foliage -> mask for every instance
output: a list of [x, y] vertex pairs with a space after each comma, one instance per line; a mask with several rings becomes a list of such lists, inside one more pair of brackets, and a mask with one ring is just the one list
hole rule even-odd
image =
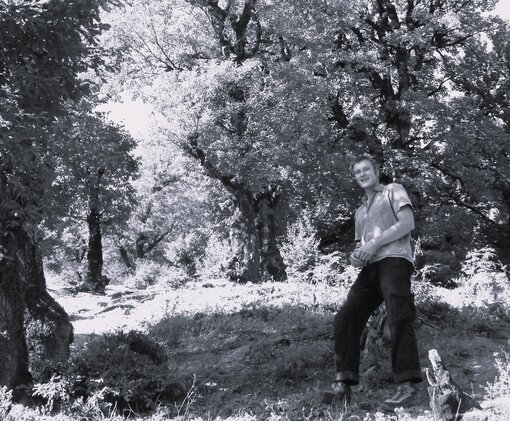
[[[46, 286], [40, 266], [37, 230], [46, 210], [42, 199], [50, 187], [55, 175], [50, 152], [52, 140], [51, 135], [58, 119], [64, 117], [82, 96], [90, 92], [90, 80], [79, 73], [89, 70], [93, 73], [104, 65], [96, 38], [107, 27], [100, 22], [100, 11], [110, 1], [102, 0], [78, 0], [20, 1], [0, 1], [0, 207], [1, 249], [11, 255], [10, 260], [2, 259], [10, 268], [1, 272], [0, 293], [4, 299], [1, 331], [7, 332], [9, 337], [2, 348], [1, 359], [10, 363], [3, 366], [0, 381], [13, 386], [30, 383], [23, 320], [27, 305], [40, 306], [39, 315], [50, 310], [51, 304], [42, 304]], [[37, 291], [31, 298], [27, 288]], [[62, 311], [62, 319], [66, 322], [66, 314]], [[60, 341], [67, 347], [66, 338]]]
[[43, 398], [46, 402], [43, 408], [43, 414], [52, 414], [58, 407], [62, 406], [69, 405], [70, 399], [69, 393], [71, 388], [71, 386], [68, 380], [62, 378], [61, 376], [53, 375], [46, 383], [36, 383], [33, 388], [33, 394], [34, 396]]
[[116, 412], [115, 406], [107, 401], [107, 395], [115, 395], [115, 391], [111, 390], [107, 387], [98, 390], [91, 393], [86, 400], [82, 397], [78, 397], [72, 396], [75, 391], [74, 386], [73, 377], [68, 375], [55, 375], [49, 381], [42, 383], [36, 383], [33, 388], [33, 396], [37, 402], [41, 401], [44, 403], [38, 407], [39, 416], [47, 417], [52, 420], [55, 415], [60, 420], [59, 414], [64, 420], [68, 417], [74, 419], [78, 417], [82, 420], [93, 420], [110, 419], [112, 415]]
[[317, 229], [314, 224], [315, 219], [310, 211], [305, 210], [299, 218], [292, 224], [288, 228], [287, 233], [281, 247], [282, 255], [287, 266], [290, 279], [294, 281], [305, 282], [311, 282], [312, 284], [324, 282], [330, 285], [341, 285], [346, 286], [351, 284], [357, 275], [358, 270], [350, 265], [345, 254], [337, 251], [328, 253], [322, 252], [319, 247], [320, 243], [318, 239]]
[[282, 248], [282, 255], [287, 266], [290, 276], [295, 276], [296, 274], [305, 272], [314, 267], [318, 263], [320, 253], [318, 248], [319, 242], [316, 236], [316, 231], [313, 224], [310, 212], [305, 210], [297, 220], [287, 228], [287, 232]]
[[[268, 185], [277, 186], [281, 194], [275, 216], [280, 236], [305, 209], [312, 210], [320, 244], [336, 242], [337, 248], [347, 252], [349, 219], [360, 200], [349, 177], [349, 158], [360, 152], [370, 152], [383, 161], [386, 175], [407, 187], [416, 210], [417, 235], [422, 237], [424, 251], [419, 267], [434, 264], [435, 277], [438, 283], [447, 283], [454, 275], [448, 254], [459, 260], [470, 247], [504, 242], [507, 217], [508, 154], [504, 118], [507, 100], [505, 87], [509, 79], [506, 69], [508, 29], [501, 21], [481, 14], [492, 6], [490, 0], [477, 0], [465, 8], [450, 0], [428, 7], [423, 2], [381, 2], [372, 0], [320, 2], [258, 1], [209, 2], [192, 0], [153, 4], [139, 0], [112, 15], [112, 29], [106, 41], [125, 52], [119, 77], [113, 82], [155, 107], [155, 124], [163, 138], [197, 160], [206, 175], [219, 181], [226, 191], [232, 193], [240, 186], [252, 192], [262, 192]], [[231, 24], [242, 15], [249, 23], [242, 39]], [[494, 69], [485, 78], [480, 69]], [[130, 79], [128, 71], [140, 76]]]
[[[488, 34], [501, 26], [497, 20], [482, 16], [481, 12], [492, 6], [492, 1], [475, 1], [466, 7], [455, 1], [438, 2], [431, 7], [422, 2], [381, 2], [373, 0], [360, 0], [344, 19], [350, 24], [339, 29], [335, 42], [334, 59], [330, 59], [331, 68], [337, 83], [334, 116], [339, 128], [347, 135], [341, 144], [347, 149], [360, 148], [384, 161], [385, 171], [409, 190], [416, 211], [418, 232], [427, 248], [453, 251], [461, 258], [474, 239], [481, 240], [488, 234], [494, 242], [495, 228], [507, 232], [506, 217], [499, 219], [490, 216], [491, 212], [507, 216], [508, 210], [500, 188], [494, 184], [496, 172], [501, 180], [508, 180], [507, 165], [495, 160], [495, 155], [508, 162], [508, 153], [499, 154], [495, 151], [507, 150], [508, 136], [500, 122], [480, 107], [480, 103], [473, 91], [460, 86], [456, 81], [469, 79], [473, 85], [483, 85], [484, 76], [471, 70], [481, 64], [471, 52], [475, 47], [479, 53], [490, 49], [481, 32]], [[494, 85], [504, 84], [508, 76], [499, 72]], [[505, 58], [490, 56], [496, 62]]]
[[[112, 225], [112, 222], [128, 216], [133, 194], [131, 183], [137, 176], [138, 162], [133, 155], [135, 143], [132, 137], [121, 127], [107, 120], [106, 116], [88, 110], [89, 106], [85, 103], [82, 109], [61, 120], [52, 134], [51, 153], [53, 166], [57, 174], [50, 191], [49, 206], [52, 210], [52, 224], [58, 217], [62, 217], [61, 207], [68, 211], [63, 214], [68, 217], [84, 219], [90, 198], [91, 187], [95, 185], [95, 178], [100, 170], [103, 174], [100, 187], [101, 209], [105, 226]], [[72, 142], [73, 148], [67, 146]]]
[[[166, 143], [175, 145], [200, 165], [207, 176], [217, 181], [225, 193], [233, 195], [229, 215], [238, 215], [230, 220], [231, 225], [240, 222], [230, 232], [243, 231], [243, 239], [264, 231], [268, 236], [251, 244], [270, 244], [271, 251], [245, 251], [247, 261], [258, 256], [276, 256], [272, 268], [281, 267], [275, 237], [284, 233], [289, 204], [298, 202], [293, 195], [318, 195], [320, 182], [339, 166], [335, 161], [344, 159], [344, 154], [332, 152], [328, 147], [328, 140], [331, 136], [331, 124], [328, 120], [328, 88], [315, 73], [316, 61], [305, 52], [307, 43], [319, 37], [301, 32], [302, 54], [298, 48], [291, 48], [298, 59], [290, 60], [290, 44], [279, 31], [289, 31], [288, 38], [297, 35], [292, 25], [287, 25], [284, 12], [287, 7], [296, 7], [290, 2], [277, 3], [267, 2], [233, 2], [225, 3], [193, 1], [161, 2], [157, 4], [136, 0], [123, 10], [112, 14], [112, 31], [107, 38], [109, 42], [126, 52], [119, 77], [121, 86], [154, 107], [154, 121]], [[303, 13], [329, 18], [316, 10], [317, 2], [311, 5], [302, 1]], [[129, 70], [139, 75], [136, 80], [126, 77]], [[301, 20], [314, 30], [316, 22]], [[236, 33], [232, 25], [238, 17], [240, 22]], [[233, 247], [233, 260], [237, 257], [239, 247]], [[244, 262], [242, 255], [236, 262], [242, 266]], [[134, 25], [138, 31], [125, 31]], [[297, 20], [305, 17], [296, 13]], [[262, 48], [261, 37], [266, 39]], [[274, 217], [275, 223], [267, 222]]]
[[473, 250], [467, 253], [462, 266], [462, 273], [468, 276], [473, 276], [479, 273], [483, 273], [488, 275], [492, 272], [501, 271], [502, 267], [501, 263], [497, 261], [496, 249], [489, 247], [484, 247], [484, 248]]
[[[138, 138], [137, 152], [140, 156], [140, 177], [132, 183], [136, 191], [136, 204], [133, 208], [127, 225], [129, 229], [118, 231], [115, 237], [116, 247], [125, 249], [131, 264], [135, 268], [143, 264], [148, 260], [162, 264], [177, 264], [187, 259], [183, 256], [178, 256], [181, 251], [190, 247], [186, 243], [193, 238], [203, 241], [205, 247], [205, 238], [212, 231], [224, 231], [224, 222], [228, 215], [228, 199], [215, 182], [208, 179], [201, 171], [197, 171], [191, 160], [183, 155], [176, 146], [162, 138], [161, 133], [151, 133], [147, 136]], [[201, 262], [196, 261], [183, 265], [193, 273], [193, 267]]]
[[[497, 260], [495, 250], [489, 247], [473, 250], [468, 253], [462, 265], [462, 275], [454, 281], [459, 285], [455, 292], [461, 304], [468, 306], [484, 307], [499, 306], [503, 314], [510, 309], [510, 280], [504, 266]], [[492, 309], [497, 313], [498, 309]]]
[[182, 234], [166, 247], [166, 258], [173, 264], [184, 269], [188, 275], [192, 276], [196, 275], [197, 266], [203, 258], [207, 241], [204, 235], [200, 233], [193, 232], [189, 234]]
[[[133, 157], [134, 141], [128, 133], [108, 120], [104, 116], [89, 110], [90, 105], [82, 104], [80, 109], [60, 120], [51, 133], [52, 140], [49, 153], [52, 157], [51, 162], [56, 174], [54, 181], [44, 197], [44, 205], [47, 210], [44, 226], [46, 235], [44, 243], [45, 255], [55, 269], [70, 269], [74, 274], [70, 281], [78, 282], [85, 277], [87, 270], [87, 262], [90, 249], [90, 235], [85, 229], [91, 215], [99, 215], [98, 223], [101, 229], [101, 234], [111, 234], [124, 228], [133, 206], [134, 192], [131, 182], [137, 177], [138, 161]], [[72, 148], [67, 147], [69, 143], [73, 144]]]
[[182, 389], [179, 385], [171, 381], [171, 373], [167, 370], [166, 365], [168, 358], [164, 349], [141, 332], [131, 331], [127, 333], [119, 332], [105, 335], [90, 342], [72, 361], [73, 370], [77, 377], [74, 386], [75, 393], [82, 394], [86, 398], [106, 388], [104, 394], [106, 402], [113, 403], [120, 409], [131, 407], [143, 411], [153, 407], [159, 401], [174, 401], [181, 398]]
[[503, 350], [502, 352], [498, 352], [494, 353], [495, 360], [495, 364], [498, 374], [494, 381], [489, 383], [487, 386], [487, 391], [492, 399], [497, 398], [508, 398], [510, 395], [510, 352]]
[[12, 404], [12, 391], [7, 389], [7, 387], [4, 386], [0, 387], [0, 418], [4, 420], [7, 416], [11, 408]]
[[53, 230], [42, 227], [43, 243], [45, 247], [45, 269], [56, 273], [69, 284], [73, 286], [77, 285], [84, 278], [86, 273], [87, 234], [87, 228], [85, 224], [76, 223], [78, 221], [68, 218], [63, 218], [57, 228]]
[[160, 263], [150, 260], [141, 261], [133, 272], [122, 276], [122, 284], [126, 286], [138, 289], [145, 289], [157, 285], [176, 289], [180, 288], [191, 280], [190, 276], [185, 269], [180, 267], [171, 265], [166, 262]]
[[213, 233], [207, 240], [203, 256], [198, 266], [197, 272], [202, 280], [207, 281], [214, 279], [224, 279], [232, 252], [228, 240], [223, 238], [220, 234]]
[[48, 142], [47, 125], [64, 111], [70, 101], [78, 100], [82, 95], [91, 91], [88, 79], [78, 77], [78, 73], [90, 69], [98, 69], [102, 64], [96, 38], [107, 27], [99, 21], [100, 8], [107, 3], [102, 0], [69, 1], [64, 3], [58, 0], [52, 0], [43, 3], [25, 2], [0, 2], [0, 25], [2, 33], [0, 44], [2, 59], [0, 63], [0, 95], [2, 103], [0, 149], [2, 156], [2, 173], [6, 178], [2, 183], [8, 183], [11, 193], [2, 200], [2, 207], [12, 217], [15, 213], [19, 219], [37, 223], [40, 219], [40, 204], [38, 200], [48, 187], [53, 175], [46, 155]]

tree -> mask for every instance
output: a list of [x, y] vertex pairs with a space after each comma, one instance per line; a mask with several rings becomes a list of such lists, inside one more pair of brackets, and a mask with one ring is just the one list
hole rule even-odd
[[[424, 259], [419, 258], [419, 265], [438, 260], [446, 267], [458, 262], [473, 240], [490, 241], [488, 233], [503, 226], [498, 218], [505, 218], [501, 185], [508, 178], [503, 170], [500, 174], [500, 188], [490, 181], [494, 172], [474, 162], [490, 162], [492, 155], [506, 143], [507, 135], [499, 117], [480, 108], [475, 97], [459, 86], [459, 77], [469, 65], [471, 45], [478, 45], [480, 53], [490, 50], [482, 41], [495, 28], [496, 20], [481, 14], [493, 6], [491, 0], [456, 0], [406, 1], [382, 0], [290, 2], [192, 0], [154, 5], [140, 0], [117, 19], [111, 38], [127, 53], [122, 82], [126, 88], [136, 84], [138, 93], [167, 119], [161, 130], [200, 164], [206, 174], [219, 181], [235, 200], [236, 210], [230, 231], [234, 257], [232, 263], [240, 280], [271, 278], [270, 262], [280, 262], [276, 237], [285, 231], [285, 221], [304, 207], [327, 208], [319, 222], [324, 245], [349, 235], [349, 219], [359, 200], [347, 175], [350, 156], [368, 152], [383, 161], [388, 178], [405, 184], [415, 205]], [[138, 74], [137, 80], [127, 79], [127, 71]], [[507, 157], [503, 155], [497, 166], [506, 167]], [[336, 222], [338, 233], [332, 234], [332, 222]], [[496, 59], [490, 53], [483, 60]], [[483, 188], [487, 183], [495, 188]]]
[[[138, 75], [137, 81], [123, 79], [124, 86], [138, 85], [145, 101], [150, 102], [167, 119], [162, 127], [171, 141], [196, 160], [208, 176], [218, 181], [233, 198], [235, 209], [230, 229], [230, 238], [232, 250], [231, 277], [242, 282], [286, 278], [285, 268], [278, 248], [277, 237], [285, 233], [284, 202], [289, 203], [288, 196], [291, 192], [289, 178], [314, 178], [305, 171], [315, 167], [315, 174], [320, 174], [321, 164], [310, 164], [311, 157], [324, 160], [327, 139], [331, 137], [331, 123], [327, 121], [328, 91], [320, 76], [315, 61], [310, 59], [310, 45], [319, 41], [315, 26], [319, 18], [329, 22], [338, 12], [332, 12], [338, 4], [327, 8], [322, 2], [282, 2], [277, 5], [267, 2], [250, 0], [229, 2], [201, 1], [160, 2], [156, 5], [143, 1], [135, 2], [121, 16], [115, 15], [112, 35], [121, 51], [130, 51], [123, 66]], [[293, 24], [307, 23], [301, 35]], [[287, 23], [289, 9], [295, 12], [292, 23]], [[293, 45], [287, 41], [297, 35]], [[324, 7], [331, 13], [324, 15]], [[129, 32], [124, 28], [137, 28]]]
[[[491, 240], [502, 249], [508, 250], [510, 234], [510, 169], [508, 165], [510, 154], [510, 99], [509, 95], [510, 83], [510, 26], [505, 22], [496, 21], [487, 34], [487, 38], [470, 40], [466, 45], [466, 54], [460, 69], [460, 63], [453, 63], [449, 72], [456, 89], [473, 99], [470, 105], [481, 112], [480, 120], [491, 122], [484, 127], [487, 141], [480, 142], [476, 146], [476, 152], [480, 155], [469, 160], [477, 183], [483, 182], [485, 187], [496, 193], [492, 198], [486, 201], [486, 209], [484, 215], [490, 217], [484, 219], [486, 232]], [[508, 254], [503, 251], [502, 259]]]
[[[63, 354], [67, 354], [72, 335], [72, 328], [64, 311], [46, 292], [37, 236], [37, 225], [42, 217], [41, 199], [52, 178], [51, 166], [46, 163], [49, 128], [56, 117], [63, 112], [65, 105], [88, 92], [88, 81], [78, 77], [78, 73], [88, 68], [97, 68], [101, 61], [95, 53], [95, 38], [105, 28], [99, 21], [99, 11], [104, 1], [65, 1], [51, 0], [46, 2], [0, 1], [0, 50], [2, 54], [0, 61], [0, 100], [1, 104], [0, 133], [1, 168], [0, 179], [0, 246], [2, 250], [0, 281], [0, 299], [2, 303], [0, 319], [0, 383], [11, 388], [31, 382], [26, 335], [31, 329], [30, 320], [36, 320], [41, 326], [49, 328], [52, 338]], [[25, 309], [29, 315], [27, 331], [24, 326]]]
[[[169, 255], [168, 245], [178, 243], [179, 237], [194, 236], [203, 239], [213, 230], [223, 223], [230, 215], [222, 210], [224, 202], [228, 201], [217, 182], [196, 171], [196, 164], [190, 157], [185, 155], [177, 146], [172, 147], [156, 130], [137, 139], [140, 152], [141, 177], [135, 182], [137, 202], [128, 223], [129, 229], [118, 234], [118, 246], [121, 257], [128, 268], [132, 269], [149, 260], [179, 265], [179, 258]], [[187, 268], [192, 272], [197, 262], [190, 262]], [[201, 246], [205, 248], [205, 241]]]
[[[463, 2], [452, 0], [422, 1], [362, 0], [353, 5], [352, 12], [344, 19], [349, 23], [338, 30], [335, 39], [336, 50], [328, 64], [331, 73], [335, 73], [337, 89], [332, 96], [332, 110], [335, 121], [344, 134], [339, 143], [342, 148], [370, 153], [382, 160], [391, 176], [408, 187], [417, 211], [422, 247], [432, 260], [445, 259], [442, 263], [455, 263], [477, 238], [484, 241], [487, 226], [500, 227], [503, 239], [507, 234], [502, 222], [490, 215], [497, 209], [501, 212], [502, 190], [491, 181], [494, 177], [494, 157], [499, 155], [497, 168], [508, 168], [508, 155], [496, 152], [508, 141], [508, 135], [494, 114], [488, 113], [474, 91], [461, 86], [461, 80], [468, 80], [477, 85], [492, 78], [491, 73], [485, 74], [480, 70], [491, 66], [498, 53], [488, 54], [489, 48], [484, 39], [496, 26], [495, 19], [481, 15], [495, 4], [489, 0], [470, 0]], [[504, 169], [499, 175], [501, 180], [508, 180], [508, 175]], [[438, 249], [447, 252], [440, 256], [432, 253]], [[452, 249], [459, 254], [450, 258]], [[472, 236], [473, 231], [479, 232], [481, 236]]]
[[[83, 105], [84, 109], [74, 113], [59, 122], [52, 137], [51, 148], [52, 164], [57, 175], [45, 200], [51, 210], [46, 219], [46, 226], [54, 228], [57, 238], [61, 237], [63, 230], [71, 224], [81, 224], [86, 221], [88, 229], [88, 238], [86, 250], [87, 266], [81, 287], [95, 292], [104, 293], [104, 289], [109, 281], [103, 274], [103, 248], [102, 243], [104, 228], [115, 231], [127, 222], [134, 199], [134, 190], [131, 182], [137, 177], [138, 163], [132, 153], [136, 143], [126, 131], [108, 121], [105, 116], [89, 110], [90, 106]], [[70, 142], [73, 146], [69, 149]]]

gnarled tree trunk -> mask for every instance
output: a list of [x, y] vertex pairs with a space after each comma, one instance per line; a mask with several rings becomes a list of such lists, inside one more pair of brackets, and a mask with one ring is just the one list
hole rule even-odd
[[0, 241], [1, 248], [0, 269], [0, 384], [12, 389], [18, 386], [31, 384], [32, 380], [28, 365], [28, 352], [25, 334], [24, 323], [25, 299], [27, 280], [26, 266], [22, 261], [19, 244], [20, 240], [23, 236], [22, 228], [18, 227], [7, 230], [3, 220]]
[[41, 255], [32, 236], [21, 228], [1, 231], [5, 233], [0, 239], [3, 252], [0, 262], [0, 384], [13, 389], [21, 385], [31, 385], [34, 376], [38, 381], [46, 369], [53, 365], [66, 361], [69, 355], [69, 346], [73, 338], [73, 329], [66, 311], [47, 293]]
[[254, 194], [248, 191], [241, 190], [234, 196], [237, 207], [232, 220], [230, 235], [230, 242], [233, 254], [229, 267], [229, 274], [232, 280], [239, 282], [259, 282], [267, 280], [273, 280], [280, 281], [285, 280], [287, 276], [284, 263], [278, 248], [276, 239], [277, 235], [277, 227], [275, 221], [275, 209], [279, 198], [279, 194], [276, 188], [271, 187], [265, 191]]
[[52, 373], [53, 367], [66, 361], [69, 356], [69, 347], [73, 339], [73, 328], [65, 311], [47, 291], [41, 254], [37, 244], [32, 238], [25, 234], [23, 242], [20, 246], [28, 282], [25, 297], [25, 330], [29, 353], [29, 365], [32, 376], [39, 381], [46, 380]]

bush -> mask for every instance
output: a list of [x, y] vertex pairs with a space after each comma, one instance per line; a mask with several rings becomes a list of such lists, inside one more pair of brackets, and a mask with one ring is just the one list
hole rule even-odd
[[206, 236], [202, 233], [194, 232], [180, 235], [177, 239], [169, 244], [166, 249], [166, 257], [170, 262], [178, 267], [183, 268], [189, 276], [195, 276], [197, 271], [198, 263], [203, 259], [207, 242]]
[[485, 307], [496, 304], [500, 304], [508, 308], [510, 305], [510, 283], [504, 267], [496, 258], [496, 252], [490, 248], [482, 248], [468, 253], [462, 267], [462, 275], [455, 281], [459, 286], [457, 293], [462, 300], [463, 305], [473, 305], [479, 307]]
[[65, 405], [68, 405], [70, 401], [71, 385], [68, 379], [55, 375], [53, 375], [48, 382], [35, 384], [33, 390], [33, 396], [42, 398], [45, 403], [41, 411], [46, 414], [50, 414]]
[[467, 253], [466, 257], [462, 265], [462, 273], [469, 277], [481, 273], [485, 273], [500, 272], [504, 266], [497, 259], [496, 251], [493, 248], [485, 247], [480, 249], [476, 249]]
[[319, 250], [318, 248], [319, 242], [316, 235], [316, 230], [313, 224], [310, 212], [304, 211], [301, 216], [297, 219], [295, 223], [291, 224], [288, 228], [285, 240], [281, 246], [281, 252], [283, 260], [287, 267], [287, 271], [290, 278], [303, 278], [303, 274], [306, 277], [309, 270], [316, 264], [319, 259]]
[[7, 389], [7, 387], [3, 386], [1, 387], [0, 388], [0, 419], [3, 419], [2, 420], [6, 418], [11, 408], [12, 404], [12, 391]]
[[499, 398], [510, 398], [510, 353], [503, 350], [503, 353], [494, 353], [495, 359], [495, 365], [498, 371], [498, 374], [495, 379], [494, 383], [489, 383], [486, 389], [492, 399]]
[[225, 274], [232, 256], [232, 252], [228, 241], [217, 235], [213, 235], [207, 240], [207, 245], [204, 252], [204, 256], [197, 270], [201, 278], [205, 281], [222, 278]]
[[183, 387], [168, 380], [171, 376], [166, 367], [167, 356], [163, 348], [144, 334], [136, 331], [131, 331], [127, 333], [119, 332], [112, 334], [108, 334], [92, 341], [73, 359], [72, 364], [76, 382], [74, 386], [75, 394], [87, 398], [102, 391], [106, 402], [113, 403], [120, 409], [135, 408], [140, 411], [151, 409], [159, 401], [176, 401], [184, 396]]
[[356, 277], [359, 270], [351, 266], [348, 262], [347, 256], [339, 251], [327, 254], [323, 254], [319, 249], [319, 243], [315, 227], [313, 226], [312, 217], [309, 212], [304, 212], [300, 218], [288, 228], [286, 240], [281, 247], [282, 256], [286, 265], [289, 278], [299, 281], [305, 281], [313, 283], [324, 282], [330, 285], [351, 284]]

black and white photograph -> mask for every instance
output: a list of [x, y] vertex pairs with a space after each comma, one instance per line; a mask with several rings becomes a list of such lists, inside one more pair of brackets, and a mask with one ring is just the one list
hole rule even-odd
[[0, 0], [0, 421], [507, 421], [510, 417], [510, 0]]

